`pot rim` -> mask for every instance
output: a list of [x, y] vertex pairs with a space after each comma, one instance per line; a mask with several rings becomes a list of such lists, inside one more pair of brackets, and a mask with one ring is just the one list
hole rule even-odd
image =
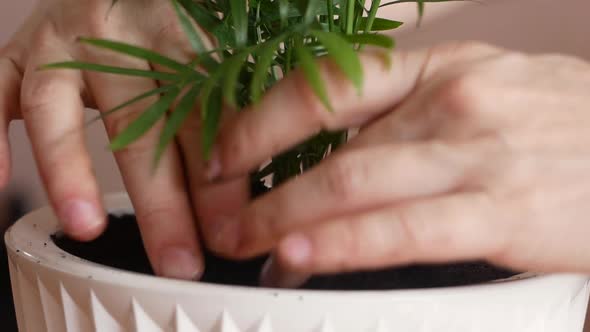
[[[505, 279], [501, 279], [485, 283], [462, 286], [430, 288], [384, 290], [307, 290], [238, 286], [169, 279], [110, 267], [83, 259], [73, 255], [59, 248], [50, 237], [60, 230], [57, 220], [50, 207], [44, 207], [26, 215], [16, 222], [5, 234], [5, 242], [11, 259], [24, 259], [42, 266], [50, 270], [85, 279], [90, 278], [94, 280], [133, 288], [154, 287], [164, 288], [175, 291], [194, 293], [212, 292], [265, 293], [270, 293], [274, 296], [283, 295], [314, 297], [323, 295], [338, 296], [362, 296], [367, 297], [401, 295], [406, 296], [420, 295], [435, 296], [478, 291], [492, 291], [499, 287], [522, 287], [527, 286], [534, 287], [538, 284], [550, 283], [554, 279], [564, 276], [533, 273], [524, 273]], [[133, 209], [129, 198], [126, 193], [117, 193], [105, 196], [105, 205], [111, 213], [132, 213]]]

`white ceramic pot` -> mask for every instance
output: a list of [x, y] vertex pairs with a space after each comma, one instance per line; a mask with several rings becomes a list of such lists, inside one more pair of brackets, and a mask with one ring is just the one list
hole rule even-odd
[[[58, 230], [58, 224], [50, 209], [46, 208], [27, 215], [8, 231], [6, 236], [19, 328], [21, 332], [51, 331], [100, 332], [134, 331], [149, 332], [163, 331], [236, 332], [433, 332], [543, 332], [581, 332], [588, 300], [588, 279], [582, 276], [570, 275], [522, 275], [516, 278], [473, 286], [420, 290], [374, 291], [315, 291], [281, 290], [224, 286], [171, 280], [117, 270], [86, 261], [62, 251], [51, 241], [50, 236]], [[114, 213], [132, 212], [131, 204], [125, 195], [114, 195], [106, 198], [107, 207]]]

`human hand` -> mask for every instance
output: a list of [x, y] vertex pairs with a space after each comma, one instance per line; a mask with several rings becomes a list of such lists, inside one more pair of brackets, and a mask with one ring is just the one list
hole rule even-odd
[[[169, 1], [119, 1], [111, 8], [112, 0], [75, 1], [71, 0], [40, 1], [32, 15], [6, 46], [0, 50], [0, 162], [0, 176], [2, 184], [6, 183], [9, 173], [9, 148], [7, 142], [7, 129], [9, 120], [24, 118], [38, 166], [51, 202], [67, 234], [80, 240], [91, 240], [102, 232], [106, 221], [99, 190], [84, 141], [84, 107], [95, 107], [104, 112], [159, 85], [151, 79], [64, 70], [38, 70], [39, 66], [51, 63], [73, 60], [146, 70], [166, 70], [150, 63], [91, 47], [77, 42], [80, 36], [117, 40], [153, 50], [183, 63], [194, 59], [194, 55]], [[117, 153], [116, 157], [127, 189], [134, 205], [149, 258], [157, 274], [170, 277], [191, 279], [198, 278], [203, 269], [196, 224], [191, 201], [191, 188], [197, 189], [202, 177], [198, 174], [202, 164], [197, 150], [199, 137], [198, 123], [190, 120], [178, 136], [177, 143], [166, 150], [155, 174], [150, 167], [162, 124], [157, 125], [136, 143]], [[105, 117], [104, 121], [108, 134], [112, 137], [128, 126], [139, 114], [155, 101], [154, 97], [145, 99], [121, 111]]]
[[221, 183], [254, 168], [268, 158], [323, 129], [331, 130], [362, 126], [360, 134], [314, 169], [253, 202], [232, 218], [227, 216], [222, 224], [205, 222], [205, 236], [211, 248], [224, 255], [236, 258], [246, 258], [273, 251], [277, 264], [267, 269], [266, 283], [291, 287], [294, 277], [317, 273], [332, 273], [413, 263], [429, 263], [481, 259], [516, 270], [590, 272], [589, 212], [590, 181], [586, 175], [590, 165], [590, 94], [590, 64], [562, 55], [526, 55], [477, 44], [451, 44], [422, 51], [395, 53], [392, 70], [385, 69], [380, 57], [369, 54], [363, 57], [366, 87], [364, 95], [359, 96], [337, 69], [325, 62], [322, 70], [335, 112], [326, 112], [300, 74], [294, 74], [273, 88], [254, 110], [241, 112], [222, 129], [216, 152], [216, 171], [209, 175]]

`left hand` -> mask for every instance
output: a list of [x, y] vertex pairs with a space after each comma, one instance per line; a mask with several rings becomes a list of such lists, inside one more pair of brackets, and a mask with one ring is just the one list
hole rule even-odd
[[519, 270], [590, 272], [590, 224], [587, 220], [590, 210], [590, 64], [565, 56], [530, 56], [477, 44], [455, 44], [409, 53], [395, 52], [393, 70], [385, 70], [379, 57], [364, 54], [365, 94], [360, 97], [336, 69], [325, 62], [321, 68], [336, 112], [326, 112], [299, 73], [287, 78], [271, 91], [255, 110], [241, 112], [223, 128], [214, 162], [219, 180], [227, 180], [253, 169], [267, 158], [305, 139], [320, 129], [332, 130], [362, 125], [360, 134], [314, 169], [253, 202], [234, 217], [205, 229], [205, 236], [214, 251], [235, 258], [247, 258], [273, 250], [282, 267], [301, 274], [332, 273], [413, 263], [430, 263], [478, 259]]

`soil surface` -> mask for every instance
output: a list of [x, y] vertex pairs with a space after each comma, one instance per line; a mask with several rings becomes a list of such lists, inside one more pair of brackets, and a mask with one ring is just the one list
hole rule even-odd
[[[449, 265], [425, 265], [388, 269], [377, 271], [352, 273], [328, 276], [314, 277], [301, 288], [305, 289], [336, 290], [374, 290], [441, 287], [474, 284], [512, 276], [514, 272], [496, 268], [484, 263], [474, 262]], [[135, 216], [131, 215], [117, 216], [111, 215], [109, 225], [105, 233], [94, 241], [87, 243], [76, 242], [64, 236], [58, 235], [54, 236], [55, 243], [63, 250], [86, 260], [112, 267], [145, 274], [153, 274], [142, 243]], [[226, 260], [215, 256], [210, 253], [206, 253], [206, 269], [202, 281], [210, 283], [249, 286], [257, 286], [258, 276], [266, 257], [261, 257], [253, 260], [240, 262]]]

